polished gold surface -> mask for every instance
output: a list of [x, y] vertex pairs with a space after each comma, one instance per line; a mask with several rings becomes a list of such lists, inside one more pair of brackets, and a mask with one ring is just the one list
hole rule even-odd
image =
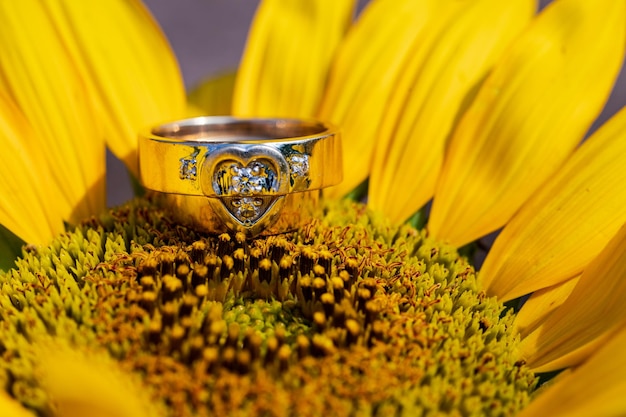
[[171, 208], [175, 218], [180, 223], [210, 234], [220, 234], [226, 232], [242, 232], [248, 237], [266, 236], [289, 232], [294, 230], [312, 218], [318, 206], [320, 191], [314, 190], [309, 192], [295, 193], [277, 197], [272, 207], [257, 221], [248, 225], [242, 223], [236, 217], [227, 215], [223, 213], [224, 208], [221, 199], [195, 196], [188, 196], [176, 194], [157, 193], [158, 197], [163, 204]]
[[294, 155], [304, 155], [308, 157], [308, 185], [299, 189], [286, 188], [272, 194], [283, 194], [293, 191], [301, 191], [319, 189], [338, 184], [342, 178], [341, 160], [342, 162], [340, 135], [333, 127], [323, 123], [309, 120], [289, 119], [240, 119], [228, 117], [199, 117], [163, 125], [153, 129], [140, 136], [139, 141], [140, 175], [144, 186], [155, 191], [180, 194], [214, 196], [218, 195], [212, 187], [206, 185], [206, 181], [210, 181], [212, 165], [216, 162], [214, 155], [219, 154], [233, 157], [241, 162], [255, 159], [264, 154], [281, 154], [285, 160]]
[[320, 189], [340, 183], [342, 177], [340, 136], [332, 126], [315, 120], [234, 118], [230, 117], [199, 117], [161, 125], [140, 136], [139, 143], [140, 171], [142, 183], [146, 188], [159, 192], [164, 203], [173, 208], [180, 221], [210, 233], [232, 231], [243, 232], [250, 237], [285, 232], [296, 228], [307, 219], [317, 203]]

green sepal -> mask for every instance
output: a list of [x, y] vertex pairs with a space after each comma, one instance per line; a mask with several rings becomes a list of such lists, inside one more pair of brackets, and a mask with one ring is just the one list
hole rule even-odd
[[531, 294], [527, 294], [529, 295], [522, 296], [508, 301], [504, 303], [504, 306], [511, 309], [517, 314], [521, 309], [528, 299], [530, 298]]
[[459, 255], [465, 257], [466, 259], [473, 260], [479, 248], [478, 242], [476, 240], [465, 245], [458, 249], [458, 251]]
[[424, 206], [410, 217], [407, 219], [406, 223], [418, 230], [420, 230], [424, 228], [426, 224], [428, 219], [427, 210], [427, 206]]
[[7, 270], [15, 266], [15, 260], [22, 255], [22, 248], [25, 244], [25, 242], [1, 224], [0, 226], [0, 270]]
[[344, 197], [345, 199], [358, 202], [363, 202], [367, 196], [369, 184], [369, 179], [366, 179]]
[[132, 190], [135, 197], [141, 197], [145, 196], [146, 192], [146, 190], [139, 180], [139, 179], [134, 176], [131, 171], [128, 171], [128, 175], [130, 180]]
[[541, 387], [545, 384], [549, 383], [564, 370], [561, 369], [559, 370], [537, 374], [538, 378], [539, 376], [538, 386]]

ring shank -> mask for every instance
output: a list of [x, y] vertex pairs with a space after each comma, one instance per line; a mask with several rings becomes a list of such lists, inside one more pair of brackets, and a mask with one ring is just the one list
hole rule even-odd
[[209, 116], [182, 120], [155, 127], [139, 136], [139, 158], [141, 179], [145, 187], [156, 192], [163, 204], [169, 207], [178, 221], [209, 233], [222, 233], [226, 231], [243, 232], [249, 237], [282, 233], [296, 229], [310, 218], [317, 205], [321, 189], [340, 183], [342, 176], [342, 159], [339, 133], [330, 125], [316, 120], [218, 117]]
[[329, 128], [326, 124], [313, 120], [285, 119], [241, 119], [229, 117], [199, 117], [182, 121], [165, 124], [152, 129], [152, 134], [157, 137], [188, 141], [215, 142], [242, 142], [290, 139], [327, 133]]
[[[260, 153], [278, 153], [288, 157], [292, 155], [301, 155], [306, 158], [308, 171], [306, 189], [284, 189], [281, 193], [319, 189], [338, 184], [342, 179], [342, 160], [340, 136], [334, 127], [315, 121], [292, 119], [241, 119], [229, 117], [199, 117], [162, 125], [146, 132], [139, 136], [139, 156], [140, 174], [144, 187], [155, 191], [178, 194], [215, 197], [217, 193], [203, 182], [211, 173], [202, 172], [207, 162], [215, 155], [221, 153], [226, 149], [233, 150], [242, 165]], [[303, 133], [308, 135], [294, 136]], [[213, 167], [207, 167], [208, 172]]]

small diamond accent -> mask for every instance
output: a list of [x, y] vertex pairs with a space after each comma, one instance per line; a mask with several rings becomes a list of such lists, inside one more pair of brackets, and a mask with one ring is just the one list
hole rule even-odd
[[235, 207], [235, 215], [238, 219], [243, 220], [244, 224], [247, 221], [251, 221], [260, 215], [261, 211], [262, 199], [258, 198], [250, 197], [243, 197], [239, 198], [233, 199], [231, 204]]
[[253, 162], [246, 166], [242, 167], [236, 164], [230, 166], [231, 171], [232, 191], [237, 194], [242, 195], [250, 195], [254, 193], [258, 193], [263, 191], [266, 184], [268, 176], [266, 170], [266, 166], [259, 162]]
[[180, 171], [179, 169], [180, 178], [186, 180], [195, 180], [197, 177], [197, 160], [194, 158], [181, 158], [180, 161]]
[[290, 166], [290, 171], [292, 176], [299, 177], [304, 177], [308, 175], [309, 171], [309, 159], [308, 155], [300, 154], [294, 154], [289, 156], [287, 160]]

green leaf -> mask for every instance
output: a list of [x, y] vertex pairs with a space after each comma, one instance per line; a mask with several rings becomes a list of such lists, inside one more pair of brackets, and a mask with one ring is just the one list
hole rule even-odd
[[26, 243], [1, 224], [0, 224], [0, 270], [7, 270], [15, 266], [15, 260], [22, 255], [22, 248]]

